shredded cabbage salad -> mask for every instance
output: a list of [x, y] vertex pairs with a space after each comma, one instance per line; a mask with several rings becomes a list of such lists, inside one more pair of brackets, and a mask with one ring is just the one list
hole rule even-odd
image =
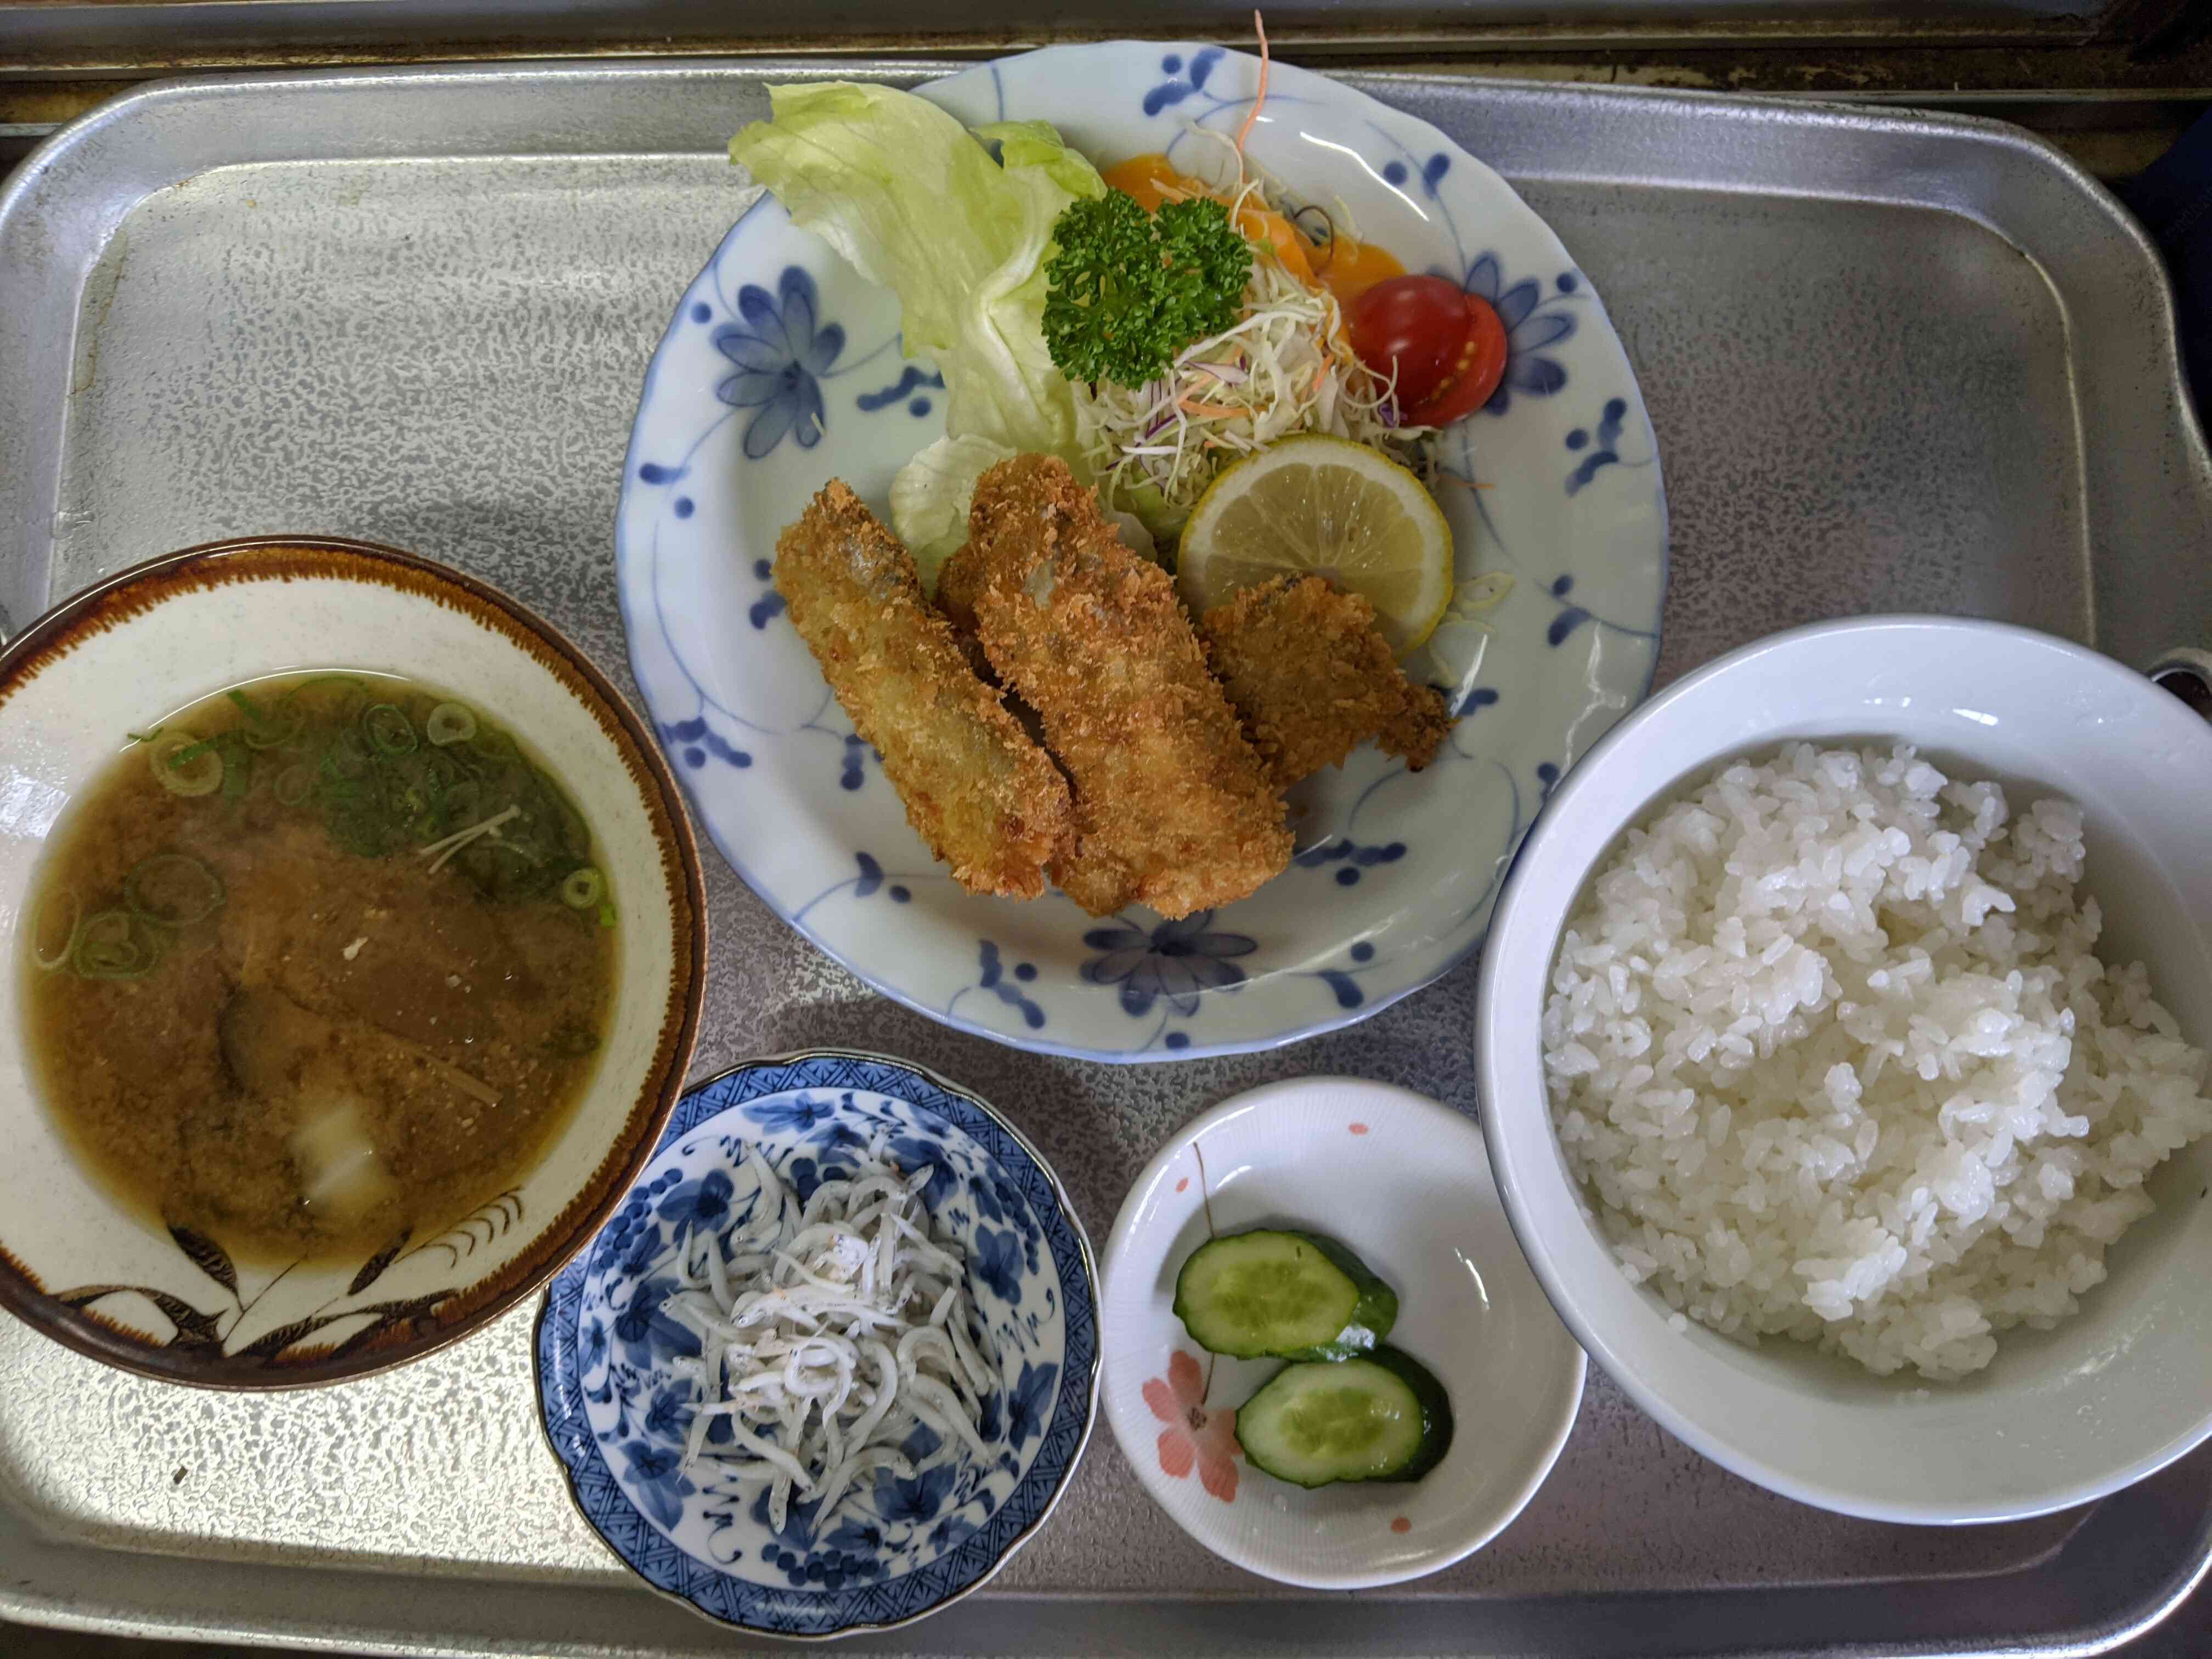
[[[1353, 354], [1336, 295], [1292, 274], [1267, 238], [1255, 237], [1252, 272], [1237, 324], [1182, 349], [1167, 372], [1139, 388], [1102, 383], [1074, 386], [1077, 441], [1106, 501], [1137, 511], [1156, 532], [1177, 530], [1215, 475], [1233, 461], [1293, 434], [1322, 433], [1374, 447], [1411, 465], [1429, 428], [1398, 424], [1391, 382], [1374, 374]], [[1265, 181], [1242, 177], [1235, 190], [1215, 192], [1238, 221], [1246, 206], [1275, 207]]]
[[[711, 1458], [737, 1478], [769, 1482], [769, 1521], [781, 1533], [793, 1498], [814, 1502], [818, 1528], [863, 1478], [886, 1469], [901, 1480], [965, 1452], [982, 1460], [992, 1451], [980, 1433], [982, 1400], [996, 1387], [997, 1370], [968, 1297], [963, 1250], [936, 1231], [920, 1195], [932, 1170], [902, 1171], [884, 1156], [881, 1132], [851, 1174], [822, 1182], [803, 1206], [756, 1149], [745, 1159], [762, 1188], [750, 1220], [732, 1236], [687, 1233], [677, 1248], [678, 1282], [662, 1310], [701, 1338], [702, 1354], [673, 1366], [692, 1380], [697, 1406], [690, 1429], [684, 1465]], [[935, 1431], [939, 1448], [918, 1463], [903, 1450], [918, 1423]], [[714, 1422], [727, 1423], [727, 1443], [708, 1441]]]

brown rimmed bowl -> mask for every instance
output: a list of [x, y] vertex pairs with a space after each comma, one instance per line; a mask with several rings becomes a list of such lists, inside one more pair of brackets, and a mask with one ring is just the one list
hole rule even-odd
[[[391, 548], [327, 537], [258, 537], [199, 546], [124, 570], [48, 612], [0, 651], [0, 927], [7, 963], [0, 1036], [0, 1305], [57, 1340], [102, 1361], [164, 1380], [220, 1389], [264, 1389], [332, 1382], [404, 1364], [481, 1328], [533, 1293], [598, 1231], [644, 1164], [681, 1091], [696, 1034], [704, 977], [706, 908], [696, 848], [676, 783], [643, 721], [576, 647], [515, 600], [459, 572]], [[370, 1252], [286, 1264], [237, 1260], [219, 1238], [136, 1213], [83, 1167], [38, 1095], [26, 1042], [21, 935], [47, 837], [75, 795], [100, 775], [134, 731], [232, 685], [274, 674], [333, 666], [426, 680], [493, 714], [550, 765], [593, 829], [619, 916], [614, 1006], [589, 1090], [538, 1159], [506, 1192], [438, 1236], [401, 1239]]]

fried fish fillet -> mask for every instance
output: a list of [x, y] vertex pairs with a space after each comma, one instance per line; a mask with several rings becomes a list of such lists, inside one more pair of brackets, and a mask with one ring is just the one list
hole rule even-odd
[[1048, 745], [1073, 782], [1077, 843], [1051, 865], [1053, 880], [1092, 915], [1108, 915], [1136, 902], [1173, 919], [1245, 896], [1286, 866], [1293, 848], [1281, 800], [1212, 675], [1167, 573], [1126, 549], [1091, 492], [1056, 459], [1030, 454], [1000, 464], [984, 475], [973, 498], [969, 541], [939, 573], [939, 599], [957, 621], [969, 622], [1001, 681], [1037, 713]]
[[1072, 848], [1073, 821], [1067, 781], [970, 667], [950, 626], [923, 594], [911, 556], [843, 483], [833, 480], [779, 539], [773, 578], [793, 622], [859, 734], [877, 750], [915, 829], [964, 889], [975, 893], [1034, 898], [1044, 890], [1047, 864]]
[[1443, 697], [1432, 688], [1408, 682], [1376, 626], [1372, 605], [1363, 596], [1340, 591], [1324, 578], [1282, 576], [1237, 592], [1231, 600], [1206, 612], [1200, 627], [1212, 665], [1277, 786], [1285, 788], [1327, 766], [1340, 764], [1354, 748], [1370, 738], [1418, 772], [1429, 764], [1452, 723]]

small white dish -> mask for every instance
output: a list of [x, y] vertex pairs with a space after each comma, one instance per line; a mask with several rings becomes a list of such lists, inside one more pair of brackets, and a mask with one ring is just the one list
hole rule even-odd
[[1676, 683], [1613, 730], [1565, 780], [1524, 847], [1497, 909], [1478, 984], [1477, 1079], [1497, 1180], [1531, 1266], [1588, 1352], [1666, 1429], [1741, 1476], [1800, 1501], [1871, 1520], [1961, 1524], [2020, 1519], [2092, 1501], [2158, 1470], [2212, 1436], [2212, 1138], [2198, 1141], [2154, 1170], [2145, 1188], [2160, 1207], [2132, 1227], [2107, 1258], [2109, 1277], [2056, 1329], [2010, 1328], [1989, 1368], [1956, 1383], [1923, 1383], [1909, 1370], [1887, 1379], [1786, 1339], [1746, 1348], [1693, 1322], [1676, 1330], [1657, 1294], [1628, 1281], [1565, 1169], [1546, 1095], [1540, 1022], [1559, 938], [1591, 871], [1626, 828], [1729, 757], [1766, 757], [1790, 738], [1911, 744], [1947, 771], [2002, 781], [2015, 812], [2042, 794], [2066, 795], [2085, 810], [2087, 891], [2104, 911], [2106, 962], [2145, 961], [2156, 994], [2195, 1044], [2212, 1042], [2212, 823], [2203, 808], [2212, 770], [2212, 729], [2178, 698], [2099, 653], [2015, 626], [1908, 616], [1820, 623], [1759, 641]]
[[[696, 1087], [678, 1103], [650, 1163], [598, 1240], [553, 1279], [538, 1319], [535, 1346], [539, 1404], [546, 1432], [582, 1517], [648, 1585], [733, 1630], [804, 1640], [890, 1629], [931, 1614], [988, 1582], [1046, 1522], [1073, 1479], [1096, 1419], [1099, 1352], [1091, 1249], [1072, 1204], [1044, 1158], [986, 1102], [936, 1075], [890, 1058], [830, 1048], [746, 1063]], [[767, 1486], [708, 1462], [685, 1466], [693, 1387], [672, 1368], [698, 1351], [698, 1337], [659, 1310], [679, 1243], [702, 1228], [719, 1236], [745, 1224], [761, 1188], [750, 1161], [764, 1160], [805, 1202], [823, 1182], [849, 1173], [858, 1149], [887, 1134], [889, 1160], [907, 1171], [932, 1170], [921, 1191], [934, 1234], [964, 1250], [975, 1337], [1002, 1383], [981, 1401], [979, 1430], [993, 1450], [988, 1462], [932, 1460], [939, 1433], [917, 1423], [903, 1444], [918, 1468], [853, 1483], [832, 1512], [799, 1498], [780, 1526], [769, 1521]]]
[[[1438, 1571], [1480, 1548], [1515, 1518], [1548, 1474], [1577, 1417], [1586, 1359], [1544, 1297], [1507, 1225], [1476, 1124], [1432, 1100], [1391, 1085], [1341, 1077], [1286, 1081], [1237, 1096], [1206, 1112], [1170, 1140], [1138, 1179], [1115, 1222], [1103, 1269], [1104, 1411], [1116, 1440], [1152, 1498], [1190, 1535], [1229, 1562], [1285, 1584], [1346, 1590], [1393, 1584]], [[1172, 1311], [1176, 1278], [1188, 1255], [1209, 1237], [1266, 1224], [1295, 1226], [1340, 1239], [1397, 1291], [1401, 1311], [1387, 1340], [1426, 1364], [1446, 1386], [1457, 1427], [1445, 1461], [1418, 1482], [1346, 1484], [1309, 1492], [1252, 1468], [1234, 1441], [1234, 1413], [1283, 1363], [1210, 1357]]]

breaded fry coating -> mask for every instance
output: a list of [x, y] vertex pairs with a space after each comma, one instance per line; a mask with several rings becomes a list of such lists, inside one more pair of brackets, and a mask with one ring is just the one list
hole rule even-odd
[[1046, 866], [1073, 847], [1073, 817], [1067, 781], [970, 667], [949, 625], [923, 595], [911, 556], [843, 483], [833, 480], [779, 539], [773, 582], [858, 733], [875, 747], [916, 831], [968, 891], [1032, 898], [1044, 890]]
[[1407, 682], [1406, 706], [1399, 717], [1385, 727], [1377, 741], [1387, 754], [1406, 760], [1409, 771], [1419, 772], [1432, 763], [1438, 749], [1449, 737], [1456, 720], [1443, 693], [1431, 685]]
[[1077, 839], [1073, 852], [1051, 865], [1052, 879], [1092, 915], [1107, 915], [1137, 902], [1171, 919], [1242, 898], [1286, 866], [1293, 847], [1280, 799], [1212, 675], [1167, 573], [1126, 549], [1094, 496], [1057, 459], [1029, 454], [1002, 463], [984, 475], [973, 500], [969, 541], [939, 573], [939, 599], [956, 616], [972, 613], [975, 631], [1002, 682], [1037, 712], [1048, 746], [1073, 782]]
[[1283, 577], [1246, 589], [1206, 614], [1200, 625], [1209, 660], [1278, 787], [1287, 787], [1327, 766], [1340, 764], [1359, 744], [1373, 739], [1417, 772], [1430, 763], [1451, 724], [1443, 697], [1431, 688], [1408, 682], [1376, 625], [1373, 607], [1364, 597], [1340, 591], [1321, 576]]

